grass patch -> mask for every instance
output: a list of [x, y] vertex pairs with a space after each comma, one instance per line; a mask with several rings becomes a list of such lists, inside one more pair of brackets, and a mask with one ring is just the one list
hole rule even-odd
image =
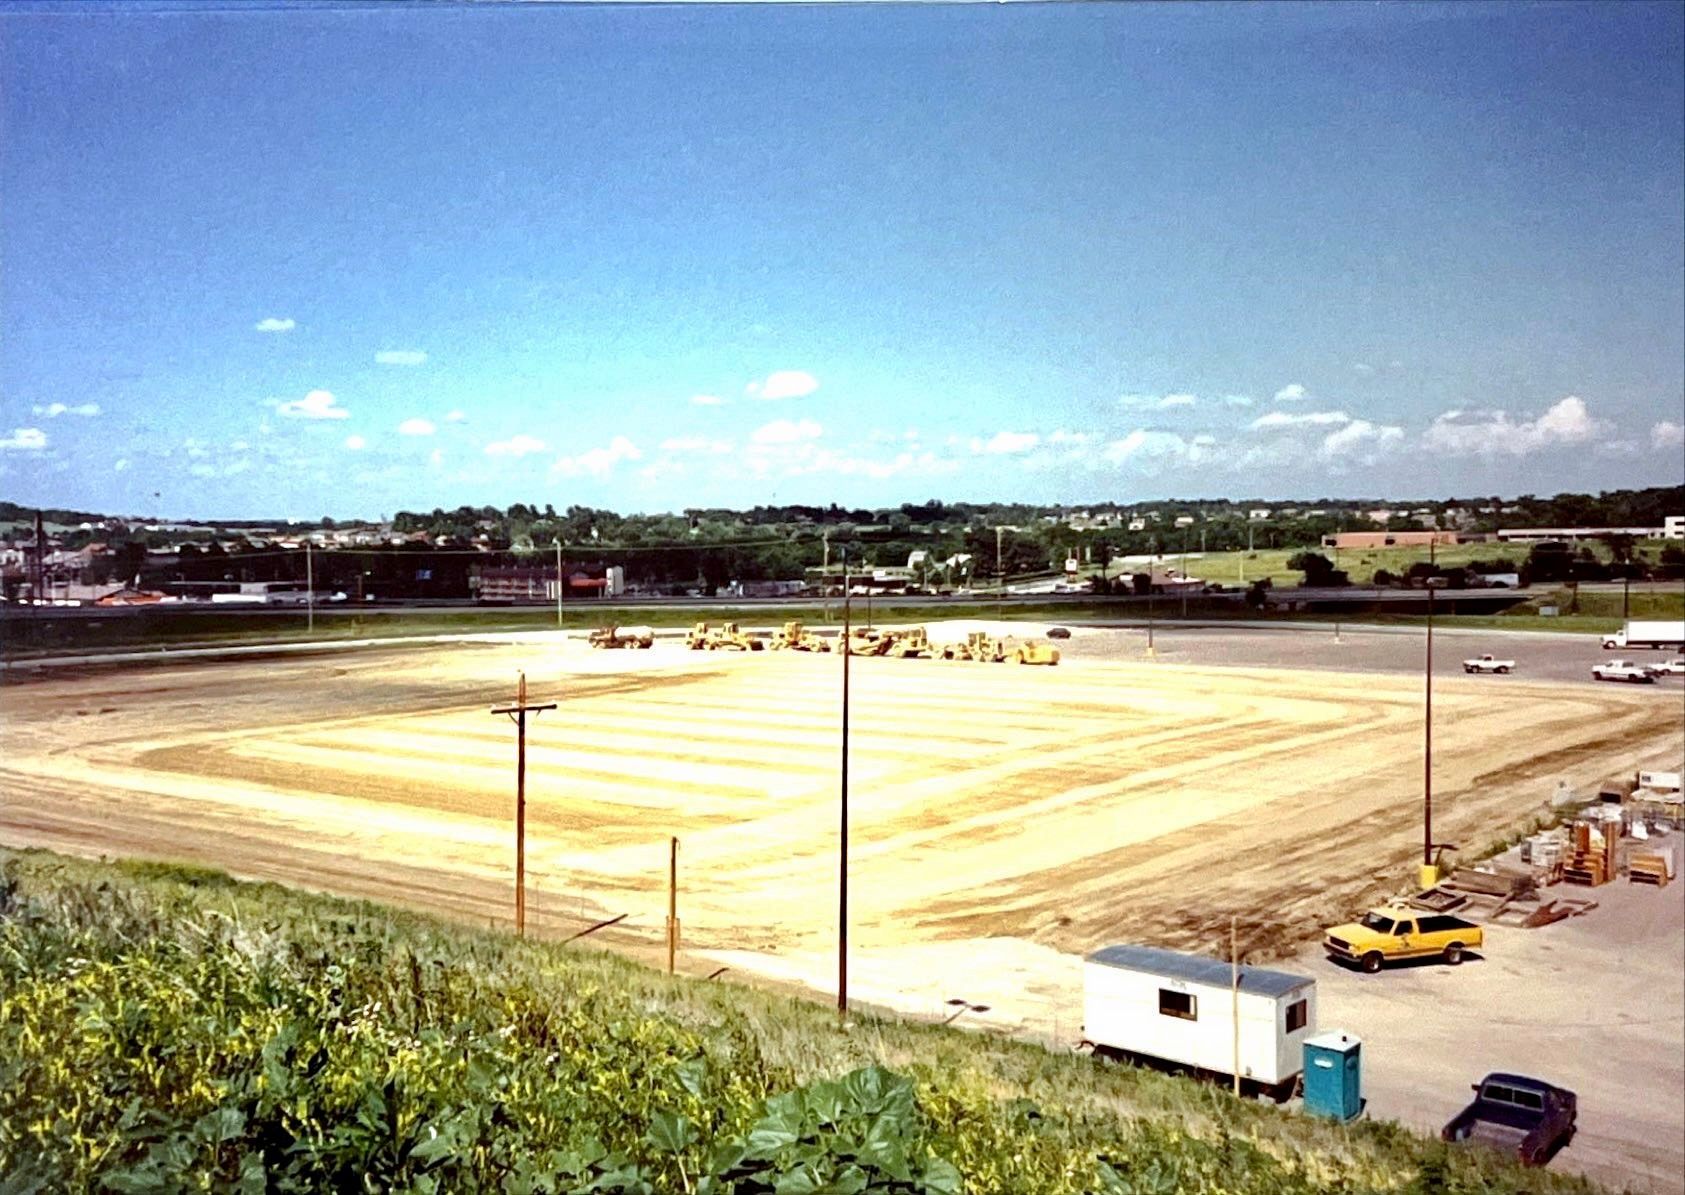
[[1301, 1195], [1317, 1192], [1595, 1192], [1585, 1180], [1519, 1170], [1496, 1158], [1446, 1147], [1385, 1122], [1340, 1126], [1232, 1097], [1224, 1089], [973, 1033], [862, 1015], [843, 1033], [826, 1007], [769, 993], [660, 975], [609, 954], [456, 927], [424, 916], [150, 865], [89, 863], [38, 852], [0, 853], [0, 1172], [10, 1190], [729, 1192], [818, 1191], [1024, 1193], [1183, 1191]]

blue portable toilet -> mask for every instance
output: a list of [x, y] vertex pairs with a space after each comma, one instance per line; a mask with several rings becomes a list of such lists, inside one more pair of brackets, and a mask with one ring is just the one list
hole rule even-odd
[[1363, 1107], [1361, 1088], [1361, 1039], [1336, 1030], [1314, 1034], [1304, 1040], [1303, 1096], [1305, 1111], [1344, 1122], [1357, 1118]]

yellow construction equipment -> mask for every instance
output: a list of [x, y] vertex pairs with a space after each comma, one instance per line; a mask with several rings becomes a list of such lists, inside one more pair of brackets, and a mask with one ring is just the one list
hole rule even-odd
[[933, 655], [933, 647], [928, 638], [925, 628], [921, 626], [908, 629], [898, 634], [887, 653], [890, 657], [928, 659]]
[[600, 648], [623, 648], [648, 649], [653, 645], [654, 635], [653, 630], [646, 626], [609, 626], [595, 629], [591, 632], [588, 641], [590, 646]]
[[759, 651], [766, 645], [761, 640], [752, 638], [741, 630], [736, 622], [727, 622], [721, 626], [719, 630], [708, 635], [704, 646], [711, 650]]
[[894, 642], [894, 637], [872, 629], [855, 630], [849, 637], [845, 648], [849, 654], [863, 656], [880, 656], [886, 654]]
[[692, 650], [702, 650], [709, 647], [712, 634], [707, 622], [697, 622], [687, 634], [686, 647]]
[[1017, 663], [1029, 665], [1057, 665], [1060, 658], [1060, 652], [1050, 644], [1039, 640], [1033, 640], [1017, 646], [1013, 654]]
[[772, 649], [787, 650], [805, 650], [803, 644], [804, 630], [801, 622], [792, 620], [785, 623], [781, 631], [774, 635], [771, 644]]

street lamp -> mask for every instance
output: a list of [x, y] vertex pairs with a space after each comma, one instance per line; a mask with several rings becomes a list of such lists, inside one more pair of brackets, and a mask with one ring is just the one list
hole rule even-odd
[[552, 539], [556, 551], [557, 571], [557, 606], [556, 613], [558, 630], [564, 626], [563, 599], [565, 584], [565, 579], [563, 573], [562, 546], [558, 536]]
[[1437, 882], [1437, 872], [1433, 858], [1432, 813], [1432, 768], [1431, 764], [1432, 726], [1433, 613], [1435, 592], [1446, 584], [1441, 577], [1428, 577], [1426, 581], [1428, 600], [1425, 663], [1424, 753], [1424, 802], [1423, 854], [1420, 878], [1423, 888], [1432, 888]]
[[1153, 558], [1156, 554], [1156, 537], [1149, 539], [1148, 586], [1149, 607], [1148, 612], [1148, 632], [1147, 657], [1154, 657], [1156, 653], [1154, 642], [1154, 624], [1156, 604], [1156, 586], [1153, 574]]
[[1002, 561], [1002, 535], [1005, 527], [996, 525], [995, 529], [997, 542], [997, 622], [1003, 617], [1002, 608], [1005, 580], [1005, 576]]

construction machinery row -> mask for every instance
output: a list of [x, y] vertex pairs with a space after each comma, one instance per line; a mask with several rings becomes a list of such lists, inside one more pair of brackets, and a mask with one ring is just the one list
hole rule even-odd
[[932, 641], [923, 626], [893, 629], [863, 628], [832, 638], [826, 638], [806, 629], [800, 622], [790, 621], [774, 637], [771, 644], [775, 649], [816, 652], [847, 651], [850, 655], [924, 659], [966, 660], [999, 663], [1011, 660], [1021, 664], [1056, 665], [1060, 654], [1051, 644], [1036, 640], [1014, 645], [985, 631], [969, 631], [964, 641], [939, 644]]

